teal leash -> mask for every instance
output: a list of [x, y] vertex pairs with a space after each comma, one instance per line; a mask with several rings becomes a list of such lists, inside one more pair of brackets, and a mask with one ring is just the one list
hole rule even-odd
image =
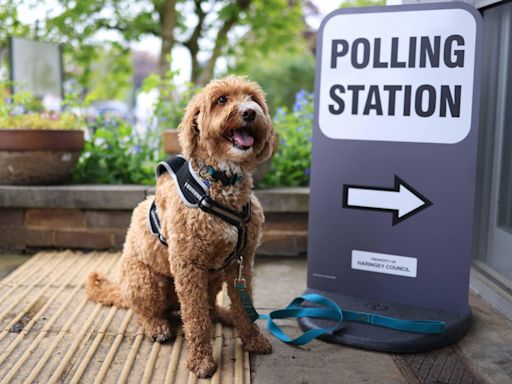
[[[266, 315], [260, 315], [254, 307], [246, 288], [245, 281], [242, 277], [242, 268], [240, 263], [239, 275], [234, 284], [246, 312], [253, 322], [259, 319], [267, 319], [267, 329], [278, 339], [286, 343], [296, 345], [303, 345], [324, 334], [336, 332], [342, 328], [344, 320], [360, 322], [407, 332], [430, 334], [439, 334], [445, 331], [445, 322], [430, 320], [407, 320], [363, 312], [343, 310], [333, 301], [319, 294], [306, 294], [294, 299], [286, 308], [272, 311]], [[331, 327], [309, 329], [300, 336], [292, 339], [274, 322], [275, 319], [294, 318], [301, 318], [308, 317], [330, 320], [334, 321], [335, 325]], [[301, 304], [306, 301], [321, 307], [303, 307]]]

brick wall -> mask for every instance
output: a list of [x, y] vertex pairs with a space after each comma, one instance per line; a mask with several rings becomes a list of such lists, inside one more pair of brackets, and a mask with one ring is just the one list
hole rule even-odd
[[[0, 251], [23, 251], [50, 248], [62, 248], [108, 250], [119, 250], [122, 246], [133, 208], [148, 195], [153, 193], [153, 189], [140, 186], [79, 186], [33, 187], [0, 186]], [[280, 190], [262, 190], [256, 192], [266, 212], [266, 220], [262, 244], [258, 253], [273, 255], [303, 255], [307, 249], [307, 211], [308, 193], [307, 189], [282, 189]]]

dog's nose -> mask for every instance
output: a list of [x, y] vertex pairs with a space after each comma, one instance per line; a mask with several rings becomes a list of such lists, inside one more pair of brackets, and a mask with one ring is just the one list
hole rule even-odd
[[255, 118], [256, 117], [256, 113], [253, 109], [249, 108], [242, 110], [241, 115], [244, 121], [248, 122], [252, 122]]

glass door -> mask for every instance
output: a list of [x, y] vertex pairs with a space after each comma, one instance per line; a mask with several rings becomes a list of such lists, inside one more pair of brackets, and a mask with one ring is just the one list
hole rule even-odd
[[476, 222], [476, 264], [494, 277], [509, 289], [512, 289], [512, 1], [500, 3], [483, 11], [484, 21], [484, 47], [480, 123], [478, 178], [479, 187], [477, 193]]

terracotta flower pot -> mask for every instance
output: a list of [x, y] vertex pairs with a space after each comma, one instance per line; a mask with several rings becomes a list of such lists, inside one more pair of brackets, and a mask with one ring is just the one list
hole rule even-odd
[[[165, 130], [163, 133], [163, 145], [165, 153], [171, 156], [174, 156], [181, 153], [181, 148], [178, 139], [178, 131], [174, 129], [169, 130]], [[270, 168], [271, 164], [271, 158], [270, 158], [258, 166], [258, 167], [253, 175], [253, 179], [255, 184], [263, 179], [265, 175]], [[274, 148], [274, 152], [278, 148]]]
[[163, 133], [163, 145], [165, 153], [169, 154], [170, 156], [174, 156], [180, 153], [181, 153], [181, 148], [178, 139], [178, 131], [174, 129], [168, 129], [170, 130], [165, 130]]
[[0, 129], [0, 184], [28, 185], [55, 184], [63, 181], [70, 175], [77, 161], [84, 144], [84, 134], [82, 130], [50, 130]]

